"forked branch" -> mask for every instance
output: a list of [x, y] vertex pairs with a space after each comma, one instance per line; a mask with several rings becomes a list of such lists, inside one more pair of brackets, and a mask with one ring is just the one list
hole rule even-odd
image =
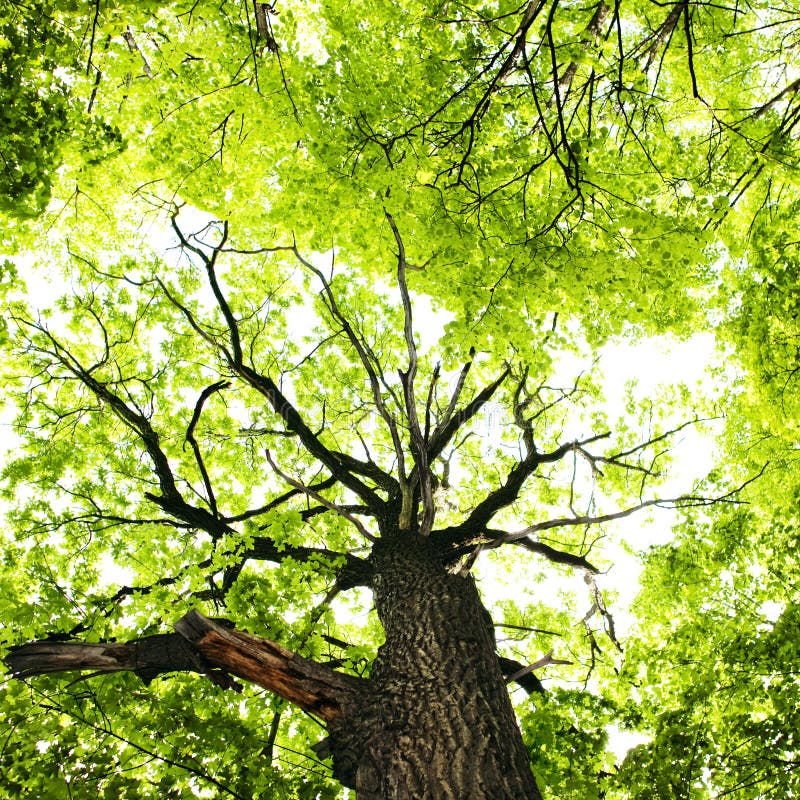
[[206, 491], [208, 503], [213, 517], [218, 517], [217, 503], [209, 475], [198, 443], [194, 435], [195, 429], [199, 421], [204, 404], [211, 395], [230, 387], [230, 381], [219, 381], [204, 389], [197, 401], [192, 417], [185, 436], [186, 440], [190, 445], [194, 453], [196, 462], [200, 471]]
[[[190, 241], [183, 233], [177, 223], [177, 210], [172, 217], [172, 224], [181, 245], [200, 259], [205, 268], [210, 286], [227, 327], [230, 349], [217, 345], [219, 351], [228, 363], [230, 369], [266, 399], [273, 411], [280, 416], [289, 431], [295, 433], [307, 452], [324, 464], [336, 479], [356, 494], [374, 511], [380, 511], [384, 504], [375, 491], [356, 476], [335, 453], [328, 449], [311, 429], [298, 411], [269, 376], [258, 371], [244, 362], [241, 334], [238, 321], [220, 286], [216, 273], [216, 262], [227, 241], [228, 233], [227, 223], [222, 223], [222, 240], [212, 248], [210, 256], [200, 247]], [[178, 308], [187, 316], [196, 330], [197, 324], [184, 307], [179, 304]], [[292, 248], [278, 248], [295, 252]]]
[[[388, 388], [382, 369], [367, 344], [356, 331], [350, 321], [340, 308], [329, 281], [321, 271], [304, 257], [293, 242], [289, 250], [300, 263], [317, 277], [323, 288], [323, 299], [332, 316], [339, 324], [356, 352], [369, 380], [374, 404], [379, 414], [384, 421], [389, 431], [398, 465], [398, 474], [399, 486], [403, 485], [406, 479], [405, 456], [397, 423], [384, 400], [381, 387]], [[385, 487], [395, 490], [399, 488], [394, 478], [381, 470], [382, 475], [377, 482]], [[394, 392], [390, 391], [391, 398], [396, 401]]]

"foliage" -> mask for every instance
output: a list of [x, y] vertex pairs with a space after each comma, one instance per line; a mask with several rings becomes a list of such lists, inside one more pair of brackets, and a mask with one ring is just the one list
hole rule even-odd
[[0, 158], [4, 166], [0, 183], [0, 211], [14, 218], [34, 216], [44, 211], [51, 196], [51, 187], [62, 160], [79, 149], [81, 159], [92, 165], [100, 162], [123, 147], [121, 135], [113, 125], [94, 112], [94, 93], [85, 98], [74, 90], [87, 82], [77, 61], [80, 51], [80, 34], [54, 15], [55, 9], [46, 2], [19, 3], [7, 2], [0, 35], [2, 62], [0, 69]]
[[20, 9], [5, 19], [0, 32], [2, 52], [0, 134], [2, 145], [0, 152], [4, 166], [0, 188], [0, 200], [4, 212], [14, 211], [23, 214], [40, 212], [47, 205], [52, 170], [63, 141], [68, 135], [69, 94], [65, 82], [54, 74], [59, 65], [58, 52], [64, 45], [64, 36], [59, 30], [50, 31], [44, 8], [32, 7], [24, 19]]
[[[393, 468], [396, 451], [343, 318], [387, 377], [377, 394], [389, 405], [403, 390], [395, 371], [407, 358], [396, 278], [397, 248], [405, 246], [415, 313], [435, 333], [421, 337], [419, 374], [442, 410], [465, 362], [474, 362], [467, 387], [475, 394], [509, 368], [511, 377], [435, 466], [441, 487], [438, 526], [454, 525], [513, 470], [528, 440], [513, 416], [524, 408], [540, 453], [613, 429], [614, 437], [568, 461], [545, 465], [497, 521], [511, 529], [569, 517], [542, 542], [605, 569], [613, 557], [576, 518], [605, 516], [656, 497], [671, 431], [715, 411], [713, 397], [676, 389], [608, 411], [599, 352], [606, 343], [714, 330], [726, 363], [721, 467], [701, 486], [684, 485], [680, 495], [748, 499], [748, 510], [702, 506], [681, 518], [672, 541], [647, 553], [636, 628], [621, 655], [602, 594], [569, 568], [506, 548], [479, 555], [476, 569], [487, 587], [506, 581], [492, 611], [497, 623], [550, 631], [498, 637], [501, 654], [531, 664], [552, 648], [565, 664], [547, 667], [546, 694], [515, 699], [535, 772], [552, 797], [790, 797], [797, 794], [797, 592], [796, 583], [797, 309], [797, 19], [793, 9], [756, 1], [743, 8], [704, 3], [439, 3], [323, 0], [315, 5], [196, 2], [7, 2], [0, 32], [0, 125], [4, 374], [15, 433], [3, 475], [9, 529], [3, 533], [0, 608], [5, 646], [50, 634], [121, 640], [158, 632], [192, 607], [227, 617], [306, 656], [366, 675], [382, 634], [364, 589], [329, 598], [347, 557], [363, 553], [364, 539], [342, 515], [308, 512], [309, 502], [265, 509], [287, 486], [270, 462], [307, 486], [325, 478], [318, 461], [286, 435], [256, 387], [232, 380], [223, 352], [230, 323], [210, 281], [209, 257], [254, 369], [275, 379], [327, 447]], [[240, 698], [187, 678], [158, 679], [145, 688], [128, 675], [70, 684], [54, 679], [3, 687], [3, 713], [11, 731], [0, 757], [0, 791], [8, 797], [335, 797], [338, 789], [308, 745], [320, 736], [315, 722], [252, 690]], [[183, 496], [232, 522], [222, 534], [174, 517], [151, 501], [159, 486], [141, 431], [121, 418], [114, 397], [152, 424]], [[616, 766], [605, 731], [612, 721], [651, 737]], [[353, 493], [336, 489], [328, 501], [353, 506]], [[269, 539], [271, 558], [243, 557]], [[761, 472], [744, 496], [727, 493]]]
[[759, 520], [741, 512], [720, 520], [714, 526], [691, 524], [671, 544], [653, 552], [648, 559], [645, 588], [640, 598], [643, 633], [630, 643], [628, 669], [642, 696], [634, 722], [652, 731], [652, 741], [629, 752], [619, 775], [634, 797], [792, 797], [798, 792], [797, 757], [798, 660], [797, 643], [796, 523]]

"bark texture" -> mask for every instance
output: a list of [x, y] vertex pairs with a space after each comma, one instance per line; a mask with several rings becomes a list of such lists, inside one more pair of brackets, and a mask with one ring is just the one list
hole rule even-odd
[[194, 648], [182, 637], [177, 634], [158, 634], [135, 641], [118, 643], [113, 642], [87, 643], [76, 641], [42, 640], [14, 647], [4, 660], [15, 677], [23, 678], [42, 674], [84, 670], [99, 672], [132, 671], [146, 683], [167, 672], [178, 671], [206, 672], [207, 668]]
[[531, 771], [529, 757], [519, 732], [498, 660], [488, 620], [472, 578], [447, 573], [430, 541], [406, 536], [376, 544], [372, 555], [375, 603], [387, 637], [371, 670], [370, 695], [360, 704], [358, 721], [346, 717], [329, 726], [336, 776], [347, 785], [355, 787], [359, 800], [541, 800]]
[[344, 674], [293, 653], [275, 642], [243, 632], [191, 611], [175, 624], [177, 633], [156, 635], [125, 643], [93, 643], [42, 640], [13, 648], [4, 660], [15, 677], [23, 678], [41, 674], [88, 670], [96, 672], [135, 672], [146, 684], [157, 676], [176, 671], [190, 671], [204, 674], [223, 688], [239, 688], [232, 676], [260, 685], [326, 722], [346, 714], [355, 717], [352, 706], [357, 706], [368, 682], [362, 679]]

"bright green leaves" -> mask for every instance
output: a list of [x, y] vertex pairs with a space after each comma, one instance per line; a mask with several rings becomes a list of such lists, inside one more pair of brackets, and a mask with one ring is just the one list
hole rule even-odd
[[[702, 286], [696, 266], [707, 260], [702, 230], [734, 204], [750, 202], [738, 189], [756, 175], [753, 158], [769, 164], [771, 182], [784, 180], [774, 171], [791, 159], [791, 134], [783, 120], [795, 101], [793, 91], [779, 82], [781, 52], [769, 38], [787, 22], [778, 11], [758, 10], [770, 23], [760, 28], [721, 9], [690, 10], [675, 6], [656, 16], [639, 3], [624, 7], [618, 20], [604, 7], [562, 7], [531, 20], [513, 8], [502, 14], [491, 5], [468, 11], [378, 1], [351, 13], [331, 2], [313, 10], [276, 7], [267, 16], [278, 50], [259, 46], [250, 6], [119, 4], [99, 7], [89, 40], [58, 50], [71, 95], [96, 117], [81, 146], [66, 157], [63, 192], [73, 193], [75, 184], [106, 207], [111, 183], [161, 203], [175, 193], [233, 222], [241, 234], [291, 236], [321, 251], [337, 245], [349, 263], [383, 274], [372, 236], [387, 205], [430, 266], [432, 290], [451, 306], [474, 286], [485, 287], [477, 313], [489, 303], [514, 335], [520, 308], [518, 286], [527, 284], [526, 300], [549, 313], [578, 316], [601, 338], [618, 331], [625, 322], [656, 330], [685, 328], [696, 311], [684, 289]], [[47, 30], [77, 29], [85, 22], [70, 3], [52, 9], [62, 23]], [[768, 64], [743, 71], [738, 67], [754, 52], [769, 52]], [[128, 147], [120, 159], [106, 159], [122, 142]], [[694, 65], [696, 87], [687, 81], [687, 65]], [[596, 304], [597, 291], [605, 288], [605, 302]], [[540, 278], [544, 266], [555, 279]]]
[[[177, 194], [231, 222], [242, 238], [255, 246], [287, 242], [295, 234], [300, 244], [323, 252], [336, 245], [347, 263], [383, 277], [391, 267], [373, 236], [379, 227], [386, 233], [382, 205], [390, 208], [419, 264], [429, 262], [424, 287], [454, 309], [472, 292], [479, 292], [470, 308], [478, 316], [491, 304], [481, 337], [503, 338], [522, 348], [528, 332], [519, 325], [521, 283], [530, 311], [578, 316], [600, 337], [608, 337], [626, 321], [659, 329], [684, 326], [694, 310], [671, 287], [694, 280], [693, 265], [703, 258], [702, 249], [685, 246], [692, 224], [663, 182], [675, 185], [692, 148], [681, 144], [683, 132], [621, 128], [616, 103], [594, 104], [596, 119], [586, 120], [582, 100], [561, 145], [550, 72], [543, 18], [528, 32], [527, 63], [499, 17], [488, 7], [475, 11], [480, 21], [458, 11], [380, 2], [352, 14], [330, 4], [309, 15], [304, 9], [282, 8], [269, 15], [279, 51], [251, 49], [255, 34], [248, 6], [220, 10], [204, 4], [100, 8], [90, 52], [75, 50], [75, 59], [91, 62], [88, 77], [71, 71], [72, 94], [91, 108], [101, 140], [119, 131], [127, 150], [113, 161], [86, 144], [69, 155], [63, 171], [63, 195], [79, 190], [106, 209], [134, 191], [158, 204]], [[563, 75], [571, 74], [572, 99], [600, 58], [617, 59], [590, 12], [560, 9], [554, 18]], [[670, 171], [657, 158], [657, 174], [647, 160], [659, 148], [669, 155]], [[584, 175], [585, 187], [576, 193], [564, 170]], [[598, 289], [611, 286], [602, 305], [595, 302]], [[538, 83], [535, 91], [525, 84], [526, 69]], [[77, 25], [70, 8], [59, 12]]]
[[59, 163], [59, 152], [71, 132], [68, 118], [70, 104], [68, 87], [62, 76], [57, 77], [55, 71], [61, 64], [70, 34], [51, 23], [45, 3], [35, 3], [26, 8], [25, 16], [20, 8], [7, 9], [0, 29], [0, 153], [3, 166], [0, 176], [0, 212], [23, 216], [41, 213], [49, 199], [52, 176]]
[[638, 601], [640, 631], [629, 644], [625, 678], [632, 681], [635, 713], [633, 723], [652, 734], [652, 740], [632, 751], [620, 769], [620, 779], [634, 797], [704, 798], [732, 792], [741, 797], [790, 796], [798, 788], [793, 766], [798, 760], [797, 712], [800, 689], [797, 679], [800, 652], [797, 648], [797, 591], [789, 577], [797, 567], [793, 546], [796, 521], [790, 527], [742, 513], [732, 514], [712, 526], [687, 523], [675, 542], [651, 553], [644, 576], [644, 590]]
[[529, 750], [534, 771], [538, 779], [554, 796], [566, 800], [599, 800], [606, 796], [614, 758], [608, 750], [608, 735], [605, 728], [615, 717], [615, 709], [605, 701], [586, 691], [567, 689], [549, 689], [545, 695], [533, 695], [528, 702], [533, 709], [523, 715], [523, 730]]
[[[85, 800], [121, 798], [125, 800], [183, 800], [187, 798], [263, 798], [267, 800], [330, 800], [337, 796], [337, 786], [322, 773], [322, 765], [312, 754], [303, 752], [302, 738], [319, 739], [318, 726], [304, 718], [293, 719], [285, 708], [246, 688], [241, 695], [207, 687], [200, 698], [198, 688], [199, 677], [169, 676], [145, 687], [132, 675], [117, 675], [93, 680], [90, 688], [65, 690], [46, 679], [38, 680], [35, 690], [17, 682], [4, 689], [4, 709], [9, 726], [7, 745], [0, 757], [4, 777], [0, 797], [9, 800], [33, 792], [34, 796], [56, 800]], [[271, 720], [280, 714], [275, 739], [270, 741]]]
[[765, 424], [774, 432], [785, 435], [791, 442], [797, 439], [796, 412], [796, 380], [800, 364], [797, 346], [799, 334], [800, 294], [797, 281], [798, 254], [794, 225], [798, 204], [796, 193], [787, 196], [786, 202], [763, 209], [758, 215], [752, 227], [752, 246], [745, 259], [731, 265], [725, 272], [725, 287], [721, 297], [730, 309], [722, 335], [739, 345], [740, 357], [753, 376], [749, 384], [749, 402]]
[[[97, 24], [102, 19], [99, 3], [90, 38], [86, 39], [82, 18], [74, 16], [68, 4], [42, 1], [23, 5], [10, 3], [0, 31], [0, 96], [0, 154], [3, 164], [0, 186], [0, 212], [12, 218], [34, 217], [42, 213], [49, 203], [53, 186], [59, 184], [59, 171], [75, 164], [98, 165], [125, 148], [120, 128], [95, 105], [101, 74], [91, 66], [94, 50], [108, 52], [109, 38]], [[82, 48], [90, 40], [88, 53]]]
[[[587, 9], [561, 7], [526, 24], [524, 48], [513, 23], [520, 11], [502, 14], [489, 6], [467, 11], [378, 1], [352, 13], [331, 2], [316, 9], [276, 8], [267, 15], [278, 50], [259, 46], [250, 6], [221, 9], [204, 4], [102, 6], [83, 50], [73, 43], [67, 68], [71, 95], [91, 110], [93, 137], [106, 143], [69, 151], [63, 170], [63, 199], [78, 189], [98, 207], [112, 208], [134, 193], [158, 205], [177, 195], [229, 221], [252, 247], [297, 240], [302, 247], [324, 252], [334, 245], [351, 268], [384, 277], [392, 266], [385, 247], [376, 246], [376, 230], [389, 243], [382, 208], [389, 207], [418, 263], [429, 263], [419, 285], [479, 324], [475, 344], [488, 350], [500, 338], [522, 350], [529, 339], [527, 316], [576, 317], [598, 342], [630, 325], [655, 331], [687, 329], [704, 300], [701, 264], [709, 260], [703, 228], [733, 202], [730, 187], [749, 162], [738, 138], [725, 155], [724, 169], [705, 167], [723, 150], [716, 127], [709, 135], [708, 110], [686, 94], [687, 40], [678, 6], [658, 20], [637, 5], [622, 10], [622, 51], [616, 46], [616, 21], [602, 5]], [[744, 100], [730, 97], [736, 59], [719, 51], [714, 37], [732, 26], [723, 11], [701, 12], [690, 20], [697, 66], [718, 80], [699, 79], [704, 101], [741, 110], [742, 140], [756, 142], [775, 134], [777, 109], [794, 97], [787, 93], [774, 107], [747, 119]], [[57, 9], [67, 26], [79, 27], [80, 16], [69, 6]], [[757, 74], [745, 88], [763, 100]], [[124, 138], [126, 150], [117, 159], [106, 158], [119, 145]], [[73, 61], [90, 64], [87, 76], [74, 68]]]
[[[710, 791], [796, 793], [797, 729], [796, 519], [763, 515], [763, 507], [792, 511], [798, 410], [797, 87], [785, 44], [792, 15], [759, 2], [737, 11], [695, 4], [542, 5], [369, 2], [277, 5], [266, 12], [270, 39], [258, 32], [252, 4], [117, 2], [85, 6], [71, 2], [14, 6], [1, 31], [0, 212], [27, 220], [7, 227], [4, 243], [18, 260], [0, 265], [3, 292], [16, 302], [18, 275], [36, 277], [35, 259], [53, 285], [62, 261], [71, 263], [61, 301], [39, 296], [41, 314], [13, 304], [1, 320], [6, 379], [19, 396], [15, 449], [3, 474], [17, 541], [2, 546], [0, 613], [17, 641], [84, 624], [89, 638], [162, 630], [191, 605], [213, 613], [222, 585], [260, 538], [284, 558], [278, 567], [248, 561], [228, 593], [224, 613], [305, 653], [363, 673], [381, 636], [365, 595], [328, 611], [321, 608], [345, 556], [366, 544], [351, 522], [297, 493], [278, 511], [264, 506], [291, 488], [269, 464], [310, 485], [327, 477], [258, 391], [240, 381], [231, 365], [231, 325], [210, 291], [200, 255], [176, 257], [168, 215], [186, 201], [175, 221], [186, 239], [208, 257], [226, 220], [232, 235], [215, 268], [251, 365], [278, 384], [325, 446], [395, 473], [398, 453], [375, 407], [376, 396], [404, 426], [398, 370], [408, 365], [395, 283], [396, 245], [384, 213], [392, 213], [405, 246], [413, 295], [420, 342], [419, 395], [446, 409], [460, 369], [477, 352], [462, 401], [512, 367], [508, 381], [437, 462], [439, 524], [456, 523], [504, 481], [521, 456], [519, 428], [513, 424], [514, 382], [528, 369], [532, 431], [540, 454], [591, 433], [614, 432], [592, 452], [605, 459], [626, 451], [624, 469], [575, 450], [559, 465], [544, 464], [496, 523], [514, 530], [568, 513], [606, 513], [645, 496], [667, 459], [635, 445], [707, 412], [699, 390], [653, 391], [605, 409], [602, 364], [578, 386], [573, 382], [604, 342], [713, 328], [754, 377], [733, 386], [728, 403], [730, 463], [717, 473], [747, 479], [771, 459], [754, 517], [699, 518], [648, 559], [639, 630], [626, 652], [630, 697], [552, 690], [521, 713], [537, 771], [558, 797], [702, 797]], [[293, 776], [278, 763], [255, 771], [239, 755], [268, 749], [263, 699], [198, 698], [190, 681], [142, 689], [117, 678], [99, 684], [96, 707], [103, 711], [128, 691], [118, 730], [135, 745], [110, 738], [100, 713], [87, 721], [78, 688], [60, 714], [14, 730], [20, 758], [8, 780], [42, 797], [82, 796], [181, 797], [225, 794], [208, 774], [242, 796], [326, 796], [332, 789]], [[579, 575], [578, 591], [496, 604], [506, 623], [558, 629], [562, 648], [582, 654], [562, 675], [582, 682], [603, 640], [591, 682], [609, 685], [620, 658], [599, 608], [577, 625], [593, 601]], [[287, 248], [293, 245], [324, 274], [341, 309], [385, 377], [374, 390], [340, 319], [317, 296], [322, 286]], [[154, 473], [154, 440], [169, 463], [176, 493], [219, 523], [212, 532], [167, 514], [154, 500], [170, 490], [169, 480]], [[614, 780], [603, 729], [616, 714], [653, 737], [629, 756]], [[547, 529], [548, 543], [584, 555], [591, 539], [582, 524]], [[517, 549], [499, 568], [514, 572], [507, 594], [532, 558], [531, 583], [545, 589], [540, 556]], [[508, 644], [506, 653], [531, 663], [551, 647], [550, 633]], [[316, 735], [310, 722], [294, 719], [281, 726], [274, 750]], [[350, 492], [325, 488], [328, 502], [354, 506]], [[133, 753], [156, 743], [160, 755], [142, 766]], [[21, 694], [12, 694], [8, 706], [20, 721]], [[84, 715], [80, 734], [62, 722]], [[97, 769], [61, 768], [91, 758]], [[108, 390], [99, 397], [86, 376]]]

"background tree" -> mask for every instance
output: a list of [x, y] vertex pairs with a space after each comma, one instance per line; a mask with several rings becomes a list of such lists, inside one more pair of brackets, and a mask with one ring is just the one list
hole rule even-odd
[[[16, 451], [4, 472], [14, 534], [3, 548], [6, 642], [41, 641], [10, 652], [9, 664], [19, 675], [76, 668], [134, 672], [70, 684], [41, 678], [7, 686], [3, 699], [11, 728], [1, 773], [8, 792], [60, 796], [333, 796], [324, 749], [307, 750], [326, 726], [336, 776], [364, 797], [417, 795], [425, 768], [459, 797], [537, 796], [527, 762], [556, 797], [760, 790], [792, 772], [793, 742], [783, 740], [775, 768], [751, 771], [778, 731], [791, 729], [790, 707], [750, 702], [763, 686], [758, 670], [790, 625], [797, 590], [763, 578], [775, 510], [791, 506], [785, 475], [795, 441], [787, 389], [794, 374], [791, 229], [796, 151], [795, 11], [756, 4], [731, 10], [706, 4], [528, 5], [323, 4], [314, 9], [249, 4], [96, 2], [88, 13], [67, 3], [5, 3], [4, 91], [14, 93], [3, 137], [7, 379], [19, 388]], [[620, 644], [594, 574], [608, 564], [589, 525], [654, 502], [670, 436], [708, 413], [706, 399], [676, 390], [608, 421], [597, 373], [552, 379], [557, 357], [576, 353], [588, 367], [609, 338], [671, 332], [682, 336], [710, 325], [753, 376], [731, 387], [727, 462], [704, 487], [686, 486], [677, 505], [698, 505], [762, 474], [752, 513], [714, 522], [696, 509], [673, 545], [652, 554], [639, 634], [621, 684], [613, 678]], [[728, 573], [777, 606], [750, 616], [748, 634], [703, 614], [727, 602]], [[582, 594], [523, 599], [519, 583], [541, 581], [540, 555], [577, 574]], [[611, 719], [655, 734], [617, 771], [604, 739]], [[513, 575], [510, 595], [493, 603], [494, 630], [525, 637], [499, 644], [469, 573]], [[702, 550], [705, 591], [668, 603], [675, 568]], [[63, 298], [29, 298], [20, 289], [22, 275], [43, 267], [68, 277]], [[534, 693], [518, 707], [523, 739], [517, 733], [503, 681], [514, 677]], [[760, 646], [730, 692], [719, 683], [747, 642]], [[232, 674], [282, 696], [231, 700]], [[197, 677], [154, 678], [169, 669], [200, 671], [219, 685], [198, 699]], [[699, 671], [673, 668], [702, 645], [707, 679], [689, 691]], [[663, 649], [664, 614], [675, 607], [685, 632]], [[542, 695], [536, 675], [559, 660], [561, 686]], [[418, 316], [443, 335], [414, 339], [412, 304]], [[784, 649], [779, 674], [791, 676], [797, 657]], [[753, 561], [726, 545], [734, 529]], [[312, 715], [293, 716], [286, 699]]]

